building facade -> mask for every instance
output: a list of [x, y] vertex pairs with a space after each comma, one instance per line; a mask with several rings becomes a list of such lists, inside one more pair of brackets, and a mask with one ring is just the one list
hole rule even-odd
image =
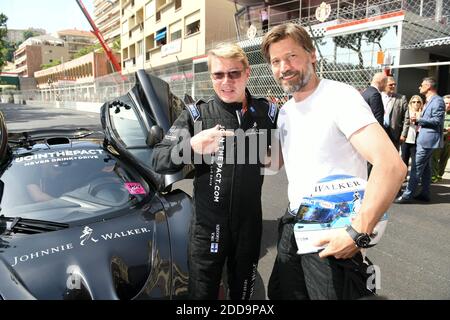
[[228, 39], [236, 38], [236, 29], [234, 23], [235, 5], [227, 1], [221, 1], [199, 0], [195, 1], [181, 0], [120, 0], [121, 14], [121, 41], [122, 65], [123, 73], [132, 73], [139, 69], [149, 69], [154, 70], [166, 66], [180, 63], [205, 54], [207, 49], [215, 43]]
[[57, 87], [71, 85], [86, 84], [90, 84], [94, 82], [96, 78], [104, 76], [112, 73], [112, 68], [104, 52], [92, 52], [90, 53], [78, 58], [44, 70], [36, 71], [34, 74], [37, 84], [40, 89]]
[[73, 29], [69, 29], [65, 30], [56, 31], [55, 36], [64, 41], [65, 45], [68, 49], [70, 57], [70, 60], [74, 58], [75, 53], [84, 48], [91, 46], [96, 43], [96, 38], [94, 34], [90, 32], [81, 30]]
[[[248, 54], [252, 70], [249, 86], [254, 94], [284, 98], [284, 93], [271, 76], [271, 71], [261, 54], [261, 42], [264, 32], [281, 23], [290, 22], [303, 26], [313, 37], [318, 58], [317, 69], [319, 76], [348, 83], [361, 90], [367, 86], [374, 73], [384, 70], [390, 73], [396, 78], [399, 92], [409, 97], [418, 93], [418, 87], [423, 77], [431, 76], [437, 78], [440, 94], [447, 94], [450, 90], [450, 1], [442, 0], [425, 1], [419, 0], [305, 0], [298, 1], [274, 0], [227, 0], [242, 6], [235, 16], [239, 43]], [[263, 30], [261, 10], [267, 11], [267, 29]]]
[[41, 70], [41, 65], [51, 63], [57, 60], [64, 61], [69, 61], [69, 53], [68, 48], [64, 46], [64, 41], [60, 39], [46, 35], [44, 36], [32, 37], [23, 42], [15, 52], [14, 55], [15, 72], [21, 77], [33, 77], [36, 71]]
[[120, 15], [121, 11], [120, 6], [120, 0], [94, 0], [94, 21], [97, 27], [100, 31], [104, 39], [109, 46], [112, 47], [114, 42], [118, 39], [120, 39]]

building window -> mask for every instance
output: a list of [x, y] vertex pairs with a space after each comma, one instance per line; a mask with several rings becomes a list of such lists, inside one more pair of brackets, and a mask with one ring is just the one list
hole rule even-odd
[[200, 10], [197, 11], [185, 17], [184, 21], [185, 27], [185, 36], [190, 36], [188, 35], [194, 34], [200, 31]]
[[176, 31], [172, 33], [171, 32], [170, 41], [173, 41], [181, 38], [182, 36], [182, 31], [180, 30], [178, 30]]
[[169, 29], [170, 39], [169, 39], [171, 42], [175, 40], [180, 39], [182, 36], [183, 23], [181, 19], [177, 21], [171, 24], [170, 23]]
[[145, 8], [146, 18], [152, 17], [155, 13], [155, 2], [152, 0], [147, 4]]
[[122, 34], [124, 34], [128, 32], [129, 31], [128, 28], [128, 22], [126, 21], [122, 23]]
[[143, 49], [143, 41], [138, 41], [137, 46], [137, 54], [139, 57], [142, 53], [143, 55], [144, 50]]
[[166, 28], [163, 28], [156, 32], [155, 38], [156, 44], [156, 46], [161, 46], [166, 44], [167, 42], [167, 32]]
[[186, 28], [186, 36], [196, 33], [200, 31], [200, 20], [198, 20], [194, 22], [187, 25]]
[[175, 0], [175, 10], [177, 10], [181, 8], [182, 4], [182, 0]]

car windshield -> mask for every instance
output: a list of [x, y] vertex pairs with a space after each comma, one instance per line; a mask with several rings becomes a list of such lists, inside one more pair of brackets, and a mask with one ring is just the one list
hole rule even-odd
[[140, 176], [133, 170], [125, 166], [105, 150], [98, 148], [69, 148], [71, 149], [45, 150], [34, 152], [30, 152], [16, 156], [1, 178], [4, 183], [4, 194], [1, 202], [2, 214], [8, 217], [18, 217], [59, 222], [67, 222], [89, 218], [132, 206], [139, 202], [149, 191], [148, 187]]

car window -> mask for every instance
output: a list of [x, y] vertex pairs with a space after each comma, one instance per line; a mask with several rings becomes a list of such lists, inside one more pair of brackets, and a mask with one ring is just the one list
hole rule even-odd
[[116, 134], [121, 140], [125, 147], [129, 148], [136, 147], [142, 147], [146, 146], [146, 130], [144, 130], [143, 124], [139, 120], [137, 116], [136, 112], [134, 108], [127, 109], [123, 108], [120, 108], [118, 113], [117, 113], [110, 109], [110, 118], [112, 127]]
[[141, 177], [133, 169], [126, 166], [103, 149], [89, 148], [76, 149], [46, 150], [34, 153], [29, 153], [15, 157], [10, 166], [2, 176], [5, 185], [2, 203], [2, 213], [6, 216], [46, 220], [60, 222], [67, 222], [95, 216], [136, 205], [140, 201], [148, 194], [152, 192]]
[[[117, 113], [115, 109], [109, 109], [109, 116], [112, 130], [121, 147], [125, 148], [142, 166], [147, 167], [152, 155], [153, 149], [148, 146], [146, 142], [148, 132], [146, 127], [141, 119], [138, 115], [136, 107], [134, 104], [130, 104], [131, 108], [127, 109], [122, 107], [118, 109]], [[154, 123], [148, 123], [149, 127]]]

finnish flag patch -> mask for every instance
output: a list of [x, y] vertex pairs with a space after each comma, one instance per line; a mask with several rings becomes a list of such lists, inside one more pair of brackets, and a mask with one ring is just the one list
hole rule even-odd
[[270, 103], [268, 114], [268, 116], [272, 122], [273, 123], [275, 123], [276, 112], [277, 108], [275, 104], [274, 103]]
[[210, 252], [213, 253], [218, 253], [218, 243], [211, 243]]

